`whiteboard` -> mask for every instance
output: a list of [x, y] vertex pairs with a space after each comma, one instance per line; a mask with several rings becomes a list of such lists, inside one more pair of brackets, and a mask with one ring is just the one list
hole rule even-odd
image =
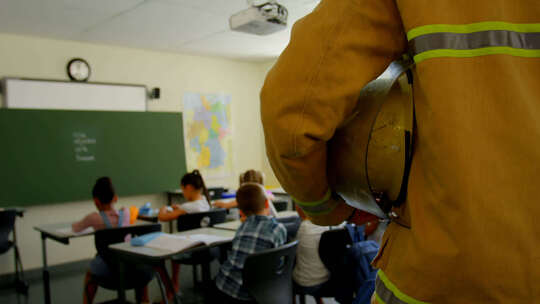
[[6, 78], [3, 81], [4, 104], [6, 108], [17, 109], [46, 109], [69, 110], [118, 111], [146, 111], [146, 103], [147, 91], [145, 86], [72, 82], [64, 81], [39, 80], [29, 79]]

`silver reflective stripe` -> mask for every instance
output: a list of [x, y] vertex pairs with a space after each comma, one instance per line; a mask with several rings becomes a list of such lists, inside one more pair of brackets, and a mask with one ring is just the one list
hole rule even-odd
[[377, 295], [384, 303], [385, 304], [408, 304], [395, 296], [392, 291], [387, 288], [381, 279], [377, 275], [375, 285], [375, 291]]
[[540, 49], [540, 33], [536, 32], [526, 33], [502, 30], [490, 30], [470, 33], [452, 33], [446, 32], [425, 34], [414, 38], [410, 42], [410, 48], [415, 55], [428, 51], [442, 49], [463, 50], [467, 50], [491, 47], [509, 47], [519, 49], [524, 49], [533, 50]]

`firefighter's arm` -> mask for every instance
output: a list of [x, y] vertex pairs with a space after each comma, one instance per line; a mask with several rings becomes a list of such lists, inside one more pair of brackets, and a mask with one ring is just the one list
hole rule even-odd
[[297, 22], [293, 28], [290, 43], [268, 74], [261, 95], [261, 111], [268, 157], [276, 175], [285, 190], [289, 193], [315, 223], [323, 225], [333, 225], [341, 222], [351, 215], [352, 209], [329, 189], [326, 176], [326, 142], [332, 137], [337, 126], [351, 115], [361, 88], [382, 73], [389, 63], [403, 54], [406, 48], [406, 41], [399, 13], [393, 0], [323, 0], [314, 12]]

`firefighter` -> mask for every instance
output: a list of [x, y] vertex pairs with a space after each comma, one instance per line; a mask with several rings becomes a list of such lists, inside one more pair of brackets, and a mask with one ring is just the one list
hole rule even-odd
[[335, 130], [352, 113], [361, 88], [376, 77], [393, 61], [408, 53], [414, 58], [413, 80], [416, 120], [415, 146], [406, 202], [397, 212], [400, 221], [390, 222], [374, 265], [379, 268], [374, 297], [378, 303], [540, 303], [540, 225], [535, 221], [540, 209], [538, 198], [540, 175], [540, 0], [416, 0], [323, 0], [314, 11], [294, 25], [290, 42], [268, 74], [261, 95], [261, 110], [268, 156], [275, 173], [284, 188], [317, 224], [332, 225], [351, 217], [354, 209], [346, 204], [340, 196], [329, 188], [326, 176], [326, 147]]

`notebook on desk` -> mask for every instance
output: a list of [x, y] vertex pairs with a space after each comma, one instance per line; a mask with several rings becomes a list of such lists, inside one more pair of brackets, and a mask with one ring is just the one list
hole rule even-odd
[[146, 247], [164, 250], [172, 252], [180, 252], [192, 248], [204, 245], [211, 245], [217, 243], [228, 241], [232, 240], [232, 237], [225, 237], [203, 234], [195, 234], [187, 236], [182, 236], [164, 233], [161, 233], [160, 235], [147, 242], [144, 246]]

